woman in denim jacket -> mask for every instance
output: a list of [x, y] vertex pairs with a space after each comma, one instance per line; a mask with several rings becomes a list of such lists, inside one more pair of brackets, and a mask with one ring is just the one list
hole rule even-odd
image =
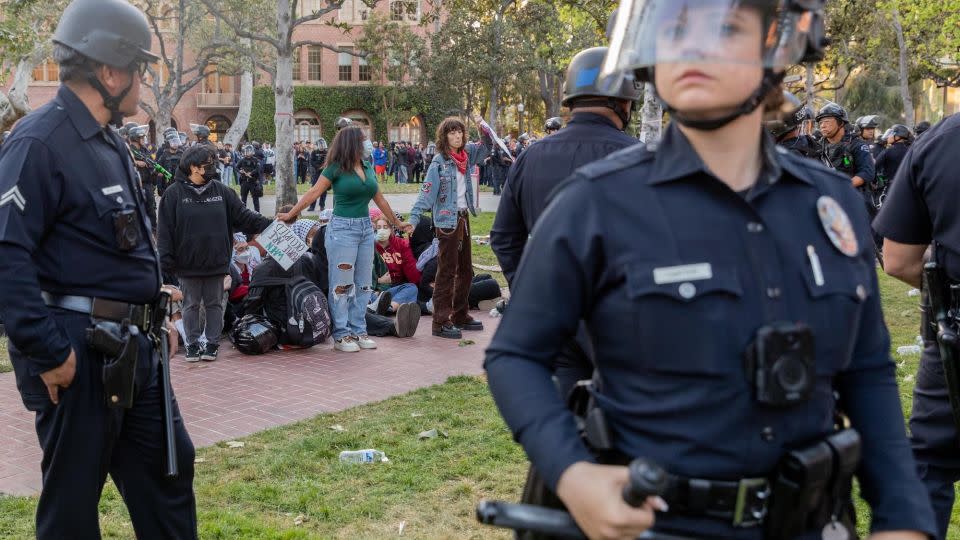
[[467, 143], [465, 123], [455, 117], [446, 118], [436, 130], [437, 153], [431, 162], [418, 198], [410, 214], [410, 231], [418, 223], [423, 213], [428, 211], [432, 212], [436, 236], [439, 242], [438, 265], [433, 301], [434, 307], [432, 331], [434, 336], [455, 339], [462, 338], [461, 330], [483, 330], [482, 323], [471, 318], [468, 313], [468, 298], [473, 276], [469, 214], [477, 215], [471, 173], [474, 168], [487, 157], [492, 141], [487, 127], [478, 115], [474, 119], [481, 130], [482, 143]]

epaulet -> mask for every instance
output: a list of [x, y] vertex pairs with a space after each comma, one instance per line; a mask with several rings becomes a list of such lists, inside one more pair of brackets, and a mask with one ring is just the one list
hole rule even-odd
[[582, 178], [588, 180], [599, 180], [611, 174], [644, 162], [650, 161], [654, 159], [657, 147], [657, 143], [641, 143], [618, 150], [597, 161], [592, 162], [577, 169], [570, 178]]

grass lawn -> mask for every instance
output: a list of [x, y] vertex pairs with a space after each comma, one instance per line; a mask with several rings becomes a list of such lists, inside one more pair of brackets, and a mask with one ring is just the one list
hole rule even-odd
[[[383, 538], [396, 536], [403, 522], [405, 536], [416, 538], [507, 538], [511, 535], [477, 525], [472, 510], [480, 498], [518, 499], [526, 470], [524, 454], [510, 437], [491, 400], [483, 378], [456, 377], [443, 384], [375, 403], [262, 432], [243, 439], [246, 446], [232, 449], [223, 444], [198, 450], [196, 489], [201, 538]], [[896, 347], [914, 343], [919, 323], [916, 297], [907, 297], [909, 287], [881, 274], [880, 284], [905, 415], [909, 415], [912, 387], [920, 356], [896, 356]], [[36, 498], [0, 498], [0, 538], [32, 537]], [[105, 538], [131, 538], [132, 533], [126, 511], [113, 485], [108, 481], [100, 507]], [[377, 448], [386, 452], [391, 463], [363, 466], [339, 465], [336, 455], [343, 449]], [[449, 438], [419, 441], [416, 434], [434, 427], [449, 433]], [[486, 234], [494, 214], [487, 213], [474, 220], [474, 234]], [[870, 514], [864, 502], [857, 501], [861, 537], [865, 536]], [[488, 246], [474, 246], [474, 259], [484, 264], [492, 261]], [[960, 512], [955, 512], [949, 539], [960, 540]], [[330, 429], [337, 424], [345, 428], [342, 432]]]
[[0, 373], [12, 371], [12, 366], [10, 362], [8, 353], [7, 348], [7, 339], [4, 335], [4, 337], [0, 337]]
[[[383, 194], [410, 194], [417, 193], [422, 185], [413, 183], [403, 184], [398, 184], [394, 182], [393, 177], [388, 177], [387, 181], [380, 183], [380, 189]], [[264, 185], [264, 196], [276, 196], [276, 183]], [[298, 184], [298, 193], [303, 194], [311, 187], [309, 184]], [[492, 188], [488, 186], [481, 186], [481, 192], [488, 192], [492, 193]], [[238, 185], [233, 185], [234, 190], [239, 193], [240, 189]]]

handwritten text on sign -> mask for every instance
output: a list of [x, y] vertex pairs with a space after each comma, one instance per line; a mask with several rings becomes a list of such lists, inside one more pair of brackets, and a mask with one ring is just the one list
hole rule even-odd
[[279, 221], [275, 221], [259, 235], [257, 241], [266, 251], [268, 255], [278, 262], [284, 270], [288, 270], [300, 257], [308, 251], [308, 246], [295, 234], [291, 228]]

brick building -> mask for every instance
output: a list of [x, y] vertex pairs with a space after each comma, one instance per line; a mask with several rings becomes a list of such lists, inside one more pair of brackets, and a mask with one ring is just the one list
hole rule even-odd
[[[189, 134], [189, 124], [205, 124], [210, 127], [213, 139], [222, 138], [235, 119], [239, 108], [240, 76], [219, 73], [216, 66], [210, 66], [202, 81], [184, 95], [172, 112], [172, 125]], [[294, 68], [294, 84], [300, 86], [350, 87], [374, 84], [370, 68], [362, 58], [311, 45], [302, 47], [296, 52]], [[317, 20], [301, 24], [294, 33], [294, 41], [306, 40], [326, 43], [346, 51], [353, 50], [371, 11], [361, 0], [344, 0], [342, 7]], [[424, 0], [381, 0], [375, 8], [378, 13], [409, 25], [416, 34], [426, 37], [428, 31], [436, 28], [432, 24], [429, 29], [420, 25]], [[35, 109], [53, 98], [59, 85], [57, 65], [49, 61], [34, 68], [33, 79], [28, 88], [29, 104]], [[376, 139], [426, 141], [423, 118], [418, 115], [405, 122], [387, 126], [388, 133], [373, 133]], [[305, 108], [294, 111], [297, 140], [317, 140], [321, 135], [321, 118], [314, 109]], [[374, 124], [371, 114], [362, 107], [341, 111], [342, 115], [354, 119], [369, 131]], [[300, 17], [326, 5], [325, 0], [300, 0], [298, 8]], [[330, 20], [354, 25], [350, 32], [327, 25]], [[141, 100], [153, 102], [153, 95], [144, 84], [141, 91]], [[149, 117], [142, 111], [132, 121], [153, 124]], [[168, 37], [175, 29], [169, 24], [160, 31]], [[257, 84], [270, 84], [269, 76], [262, 75]], [[159, 45], [154, 35], [154, 52], [159, 51]], [[188, 49], [185, 62], [190, 62], [193, 58]], [[166, 69], [162, 69], [159, 76], [164, 78]]]

